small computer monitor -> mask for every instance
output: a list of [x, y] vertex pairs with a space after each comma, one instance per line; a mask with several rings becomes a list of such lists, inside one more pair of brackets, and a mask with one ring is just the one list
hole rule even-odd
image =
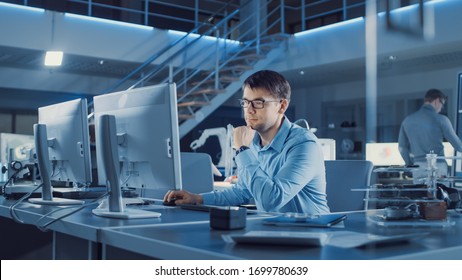
[[34, 150], [34, 136], [32, 135], [15, 134], [9, 133], [0, 133], [0, 163], [8, 163], [15, 160], [23, 160], [27, 159], [28, 155], [27, 150]]
[[321, 145], [323, 153], [324, 159], [325, 160], [335, 160], [336, 158], [336, 143], [334, 139], [322, 138], [318, 138], [318, 143]]
[[[366, 143], [366, 159], [372, 162], [376, 166], [388, 166], [395, 165], [400, 166], [405, 164], [403, 159], [399, 151], [398, 142], [388, 142], [386, 143]], [[445, 156], [453, 156], [454, 150], [451, 144], [447, 142], [443, 142]], [[452, 159], [445, 159], [450, 167], [452, 164]]]
[[[100, 119], [102, 115], [111, 115], [115, 117], [120, 167], [119, 185], [123, 188], [136, 190], [141, 197], [162, 199], [168, 190], [180, 190], [182, 185], [178, 119], [176, 89], [176, 84], [162, 84], [102, 95], [94, 97], [95, 131], [101, 130]], [[106, 185], [107, 181], [102, 154], [103, 143], [101, 138], [96, 137], [98, 180], [100, 185]]]
[[366, 160], [370, 161], [376, 166], [404, 165], [404, 161], [399, 152], [398, 146], [398, 142], [391, 142], [387, 143], [366, 143]]
[[[7, 182], [10, 177], [13, 176], [20, 178], [29, 172], [28, 168], [23, 168], [29, 165], [33, 166], [35, 160], [33, 156], [35, 148], [33, 135], [27, 135], [7, 133], [0, 133], [0, 168], [3, 170], [0, 173], [0, 182]], [[18, 162], [20, 164], [11, 164], [14, 162]], [[19, 171], [17, 168], [23, 169]]]
[[53, 198], [51, 192], [52, 186], [71, 186], [79, 188], [89, 186], [92, 180], [90, 150], [89, 132], [87, 103], [86, 99], [78, 99], [38, 108], [38, 124], [34, 125], [34, 133], [37, 158], [40, 175], [43, 184], [42, 199], [30, 199], [31, 202], [42, 204], [79, 204], [82, 202], [73, 200], [57, 199]]

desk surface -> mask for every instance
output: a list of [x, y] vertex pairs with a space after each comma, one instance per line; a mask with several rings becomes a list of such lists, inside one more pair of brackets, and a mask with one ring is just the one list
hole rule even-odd
[[[62, 233], [97, 242], [102, 242], [99, 238], [99, 230], [103, 228], [119, 227], [139, 225], [170, 224], [181, 222], [199, 222], [208, 223], [209, 218], [208, 213], [196, 211], [188, 211], [180, 215], [176, 213], [183, 211], [177, 207], [168, 207], [160, 205], [149, 205], [151, 210], [162, 213], [161, 218], [135, 219], [128, 220], [100, 217], [95, 215], [91, 212], [97, 205], [89, 206], [65, 218], [50, 225], [48, 229]], [[15, 212], [19, 218], [28, 224], [36, 225], [40, 218], [59, 208], [64, 210], [53, 213], [50, 217], [57, 218], [77, 208], [78, 207], [38, 205], [24, 202], [15, 207]], [[0, 216], [11, 218], [9, 208], [16, 200], [10, 200], [0, 197]], [[44, 224], [53, 218], [45, 218], [40, 223]]]
[[[49, 229], [58, 232], [116, 247], [154, 258], [169, 259], [389, 259], [462, 259], [462, 214], [450, 213], [450, 218], [456, 224], [448, 227], [384, 227], [372, 224], [367, 219], [367, 212], [347, 213], [347, 219], [342, 226], [337, 226], [327, 229], [321, 229], [294, 227], [281, 227], [264, 225], [262, 221], [268, 215], [260, 215], [252, 214], [247, 216], [247, 226], [244, 230], [230, 231], [212, 230], [209, 226], [209, 214], [205, 212], [185, 210], [175, 207], [167, 207], [159, 205], [157, 211], [163, 213], [160, 218], [126, 220], [105, 218], [93, 215], [91, 211], [94, 207], [90, 206], [51, 225]], [[265, 245], [241, 245], [224, 242], [222, 234], [238, 234], [247, 232], [252, 230], [291, 231], [303, 231], [331, 233], [338, 231], [347, 231], [385, 235], [422, 232], [428, 232], [428, 235], [403, 243], [378, 247], [374, 246], [362, 248], [346, 249], [332, 246], [312, 247], [279, 246]], [[36, 224], [39, 219], [59, 207], [53, 206], [40, 206], [25, 202], [20, 204], [16, 209], [17, 216], [29, 224]], [[0, 198], [0, 216], [11, 218], [8, 207], [15, 202]], [[58, 217], [70, 210], [64, 210], [52, 214], [52, 217]], [[43, 222], [49, 221], [48, 217]]]
[[[325, 229], [268, 226], [262, 223], [262, 217], [256, 217], [248, 216], [247, 226], [244, 230], [232, 231], [211, 230], [208, 223], [188, 224], [174, 224], [167, 226], [158, 225], [125, 227], [119, 228], [104, 229], [101, 234], [105, 244], [136, 252], [153, 258], [174, 259], [327, 259], [427, 259], [462, 259], [462, 218], [460, 214], [453, 214], [450, 218], [456, 221], [456, 225], [445, 228], [418, 228], [414, 227], [392, 228], [378, 226], [366, 221], [366, 213], [350, 213], [342, 226]], [[325, 232], [348, 231], [386, 235], [390, 235], [423, 232], [428, 232], [428, 235], [404, 243], [348, 249], [330, 246], [314, 247], [281, 246], [273, 245], [244, 245], [225, 242], [222, 238], [222, 234], [239, 234], [252, 230], [293, 231]]]

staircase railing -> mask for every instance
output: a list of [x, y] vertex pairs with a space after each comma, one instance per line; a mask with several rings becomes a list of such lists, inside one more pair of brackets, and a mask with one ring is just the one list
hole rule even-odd
[[[204, 83], [212, 78], [215, 78], [215, 89], [217, 89], [220, 71], [221, 70], [240, 57], [244, 53], [251, 48], [254, 47], [254, 51], [257, 56], [261, 51], [261, 44], [262, 34], [267, 34], [275, 26], [282, 21], [282, 18], [278, 18], [259, 33], [253, 39], [240, 43], [241, 47], [236, 50], [228, 56], [224, 55], [222, 60], [218, 62], [210, 73], [199, 81], [196, 81], [195, 85], [186, 92], [177, 100], [180, 102], [196, 91]], [[186, 84], [199, 74], [201, 71], [200, 67], [196, 67], [194, 71], [187, 76], [177, 82], [177, 86], [180, 87]], [[279, 9], [273, 9], [262, 19], [257, 21], [260, 22], [255, 25], [259, 26], [261, 22], [266, 22], [268, 18], [275, 15]], [[254, 18], [249, 17], [240, 23], [242, 24], [236, 26], [226, 34], [223, 35], [226, 37], [244, 24], [248, 24], [248, 22]], [[241, 35], [237, 40], [240, 41], [247, 36], [254, 30], [249, 29]], [[188, 66], [179, 67], [173, 74], [174, 77]], [[215, 51], [217, 57], [220, 56], [220, 49], [217, 43]], [[205, 59], [199, 64], [202, 65], [207, 63], [207, 59]]]
[[[200, 24], [184, 35], [168, 45], [163, 48], [159, 51], [154, 54], [150, 57], [138, 67], [126, 76], [120, 80], [113, 86], [107, 89], [104, 93], [112, 92], [116, 90], [120, 89], [120, 87], [137, 74], [142, 75], [142, 78], [135, 83], [130, 88], [136, 87], [138, 84], [146, 79], [145, 77], [150, 77], [156, 74], [156, 71], [150, 70], [148, 74], [142, 72], [153, 65], [150, 65], [156, 60], [167, 54], [169, 51], [190, 38], [192, 34], [196, 34], [200, 30], [205, 27], [210, 26], [210, 22], [218, 15], [223, 14], [230, 6], [231, 2], [229, 2], [219, 9], [205, 21]], [[185, 51], [192, 45], [197, 41], [206, 35], [210, 34], [212, 30], [216, 29], [218, 25], [219, 26], [229, 21], [232, 17], [236, 15], [239, 9], [237, 9], [214, 26], [210, 28], [204, 33], [198, 36], [193, 42], [188, 44], [190, 46], [181, 48], [181, 52]], [[164, 67], [162, 64], [155, 68], [158, 69]], [[173, 55], [176, 57], [177, 52]], [[167, 61], [172, 59], [166, 59]]]
[[[284, 35], [284, 1], [256, 1], [250, 0], [231, 12], [216, 24], [200, 35], [193, 33], [203, 25], [197, 27], [158, 52], [152, 56], [136, 69], [108, 90], [107, 92], [127, 89], [126, 85], [133, 81], [128, 89], [166, 82], [173, 82], [177, 83], [178, 101], [178, 111], [180, 126], [185, 121], [196, 117], [196, 113], [204, 107], [213, 104], [207, 111], [216, 108], [234, 94], [239, 88], [237, 84], [243, 74], [251, 69], [261, 60], [274, 49], [278, 47], [281, 41], [288, 37]], [[192, 128], [189, 123], [182, 133]], [[230, 22], [239, 19], [238, 24], [231, 25]], [[163, 61], [156, 66], [155, 61]], [[221, 93], [221, 97], [214, 100]], [[139, 77], [136, 81], [133, 77]]]

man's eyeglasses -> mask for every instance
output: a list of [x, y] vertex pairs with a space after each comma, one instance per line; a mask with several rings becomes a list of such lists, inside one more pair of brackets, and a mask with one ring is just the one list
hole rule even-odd
[[446, 102], [444, 99], [439, 99], [440, 103], [444, 106]]
[[240, 106], [243, 108], [248, 108], [251, 104], [254, 109], [263, 109], [264, 107], [265, 102], [281, 102], [281, 100], [261, 100], [259, 99], [255, 100], [239, 99]]

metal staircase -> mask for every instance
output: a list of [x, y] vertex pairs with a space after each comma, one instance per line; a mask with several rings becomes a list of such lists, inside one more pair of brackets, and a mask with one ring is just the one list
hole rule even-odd
[[[265, 68], [277, 57], [283, 53], [288, 35], [284, 34], [282, 4], [274, 5], [273, 1], [249, 1], [229, 14], [212, 27], [200, 35], [195, 33], [210, 22], [204, 23], [152, 56], [138, 68], [114, 86], [108, 92], [126, 89], [128, 83], [132, 84], [128, 89], [166, 82], [175, 82], [177, 86], [177, 93], [180, 137], [183, 137], [240, 89], [245, 78], [252, 73]], [[246, 9], [254, 12], [244, 18], [241, 12]], [[235, 21], [239, 18], [239, 23], [229, 28], [231, 20]], [[153, 61], [163, 61], [157, 65], [153, 65]]]

